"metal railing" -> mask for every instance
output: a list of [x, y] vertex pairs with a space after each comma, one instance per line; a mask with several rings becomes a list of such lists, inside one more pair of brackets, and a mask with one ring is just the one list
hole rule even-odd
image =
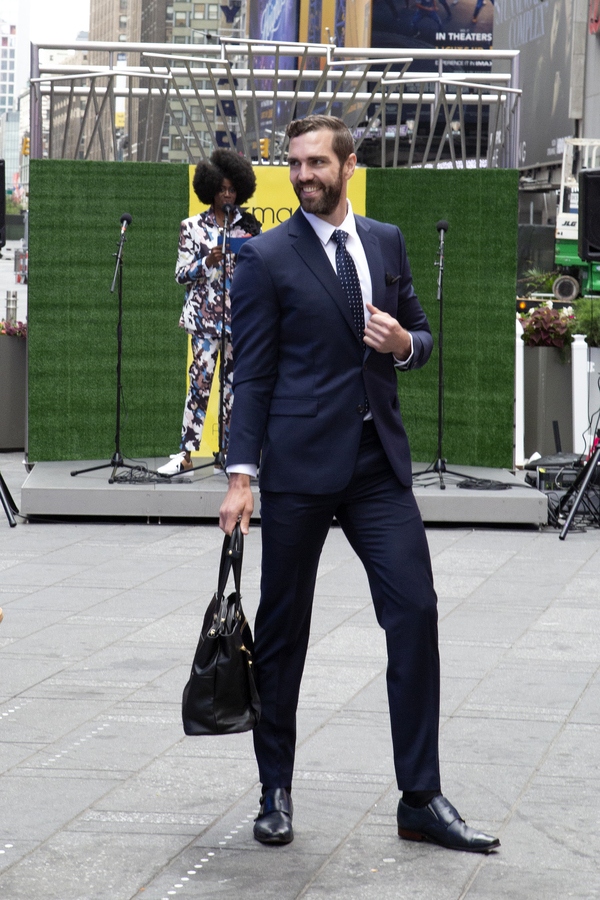
[[[52, 158], [147, 159], [195, 163], [209, 155], [216, 146], [234, 147], [258, 164], [284, 165], [287, 152], [285, 129], [290, 119], [316, 112], [341, 116], [353, 131], [360, 163], [381, 166], [517, 167], [519, 139], [518, 51], [440, 51], [346, 48], [328, 44], [281, 43], [222, 37], [219, 45], [84, 42], [75, 45], [51, 44], [32, 46], [31, 99], [31, 156]], [[40, 49], [68, 49], [104, 59], [103, 63], [40, 64]], [[511, 71], [507, 74], [475, 71], [475, 65], [486, 66], [503, 59]]]

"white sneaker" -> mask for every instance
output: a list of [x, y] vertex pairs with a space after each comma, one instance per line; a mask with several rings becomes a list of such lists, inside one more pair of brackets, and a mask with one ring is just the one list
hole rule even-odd
[[171, 455], [170, 461], [157, 469], [157, 473], [164, 475], [175, 475], [187, 471], [183, 464], [185, 459], [185, 452], [180, 452], [179, 454]]

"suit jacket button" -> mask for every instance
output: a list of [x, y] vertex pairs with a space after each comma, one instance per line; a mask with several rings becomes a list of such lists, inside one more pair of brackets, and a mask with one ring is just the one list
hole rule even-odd
[[359, 414], [363, 414], [365, 413], [365, 409], [363, 405], [358, 405], [357, 410], [357, 411]]

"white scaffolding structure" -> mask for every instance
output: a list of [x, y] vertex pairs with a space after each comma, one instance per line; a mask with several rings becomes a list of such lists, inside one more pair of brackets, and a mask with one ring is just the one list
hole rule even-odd
[[[380, 166], [517, 167], [519, 142], [519, 97], [518, 51], [439, 51], [348, 48], [327, 44], [283, 43], [223, 37], [217, 45], [84, 42], [68, 45], [56, 43], [32, 46], [31, 99], [31, 157], [162, 161], [162, 144], [143, 127], [151, 103], [159, 122], [168, 121], [176, 130], [184, 161], [195, 163], [208, 156], [216, 146], [234, 147], [258, 164], [282, 165], [286, 160], [285, 126], [291, 119], [317, 112], [342, 117], [353, 131], [360, 162]], [[105, 65], [52, 65], [39, 62], [42, 49], [59, 49], [105, 56]], [[124, 100], [127, 142], [123, 151], [115, 111]], [[503, 60], [508, 74], [475, 71], [475, 67]]]

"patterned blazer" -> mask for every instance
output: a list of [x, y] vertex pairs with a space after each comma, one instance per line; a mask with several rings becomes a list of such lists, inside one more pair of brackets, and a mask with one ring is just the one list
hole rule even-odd
[[[221, 232], [211, 207], [206, 211], [182, 221], [181, 225], [178, 254], [175, 275], [177, 282], [186, 286], [185, 300], [179, 324], [191, 335], [219, 337], [221, 333], [222, 319], [223, 266], [207, 267], [203, 260], [217, 244]], [[261, 226], [252, 214], [236, 206], [230, 233], [231, 238], [260, 234]], [[229, 288], [237, 257], [231, 253], [226, 255], [226, 290], [225, 294], [226, 332], [230, 333], [231, 316], [229, 294]]]

